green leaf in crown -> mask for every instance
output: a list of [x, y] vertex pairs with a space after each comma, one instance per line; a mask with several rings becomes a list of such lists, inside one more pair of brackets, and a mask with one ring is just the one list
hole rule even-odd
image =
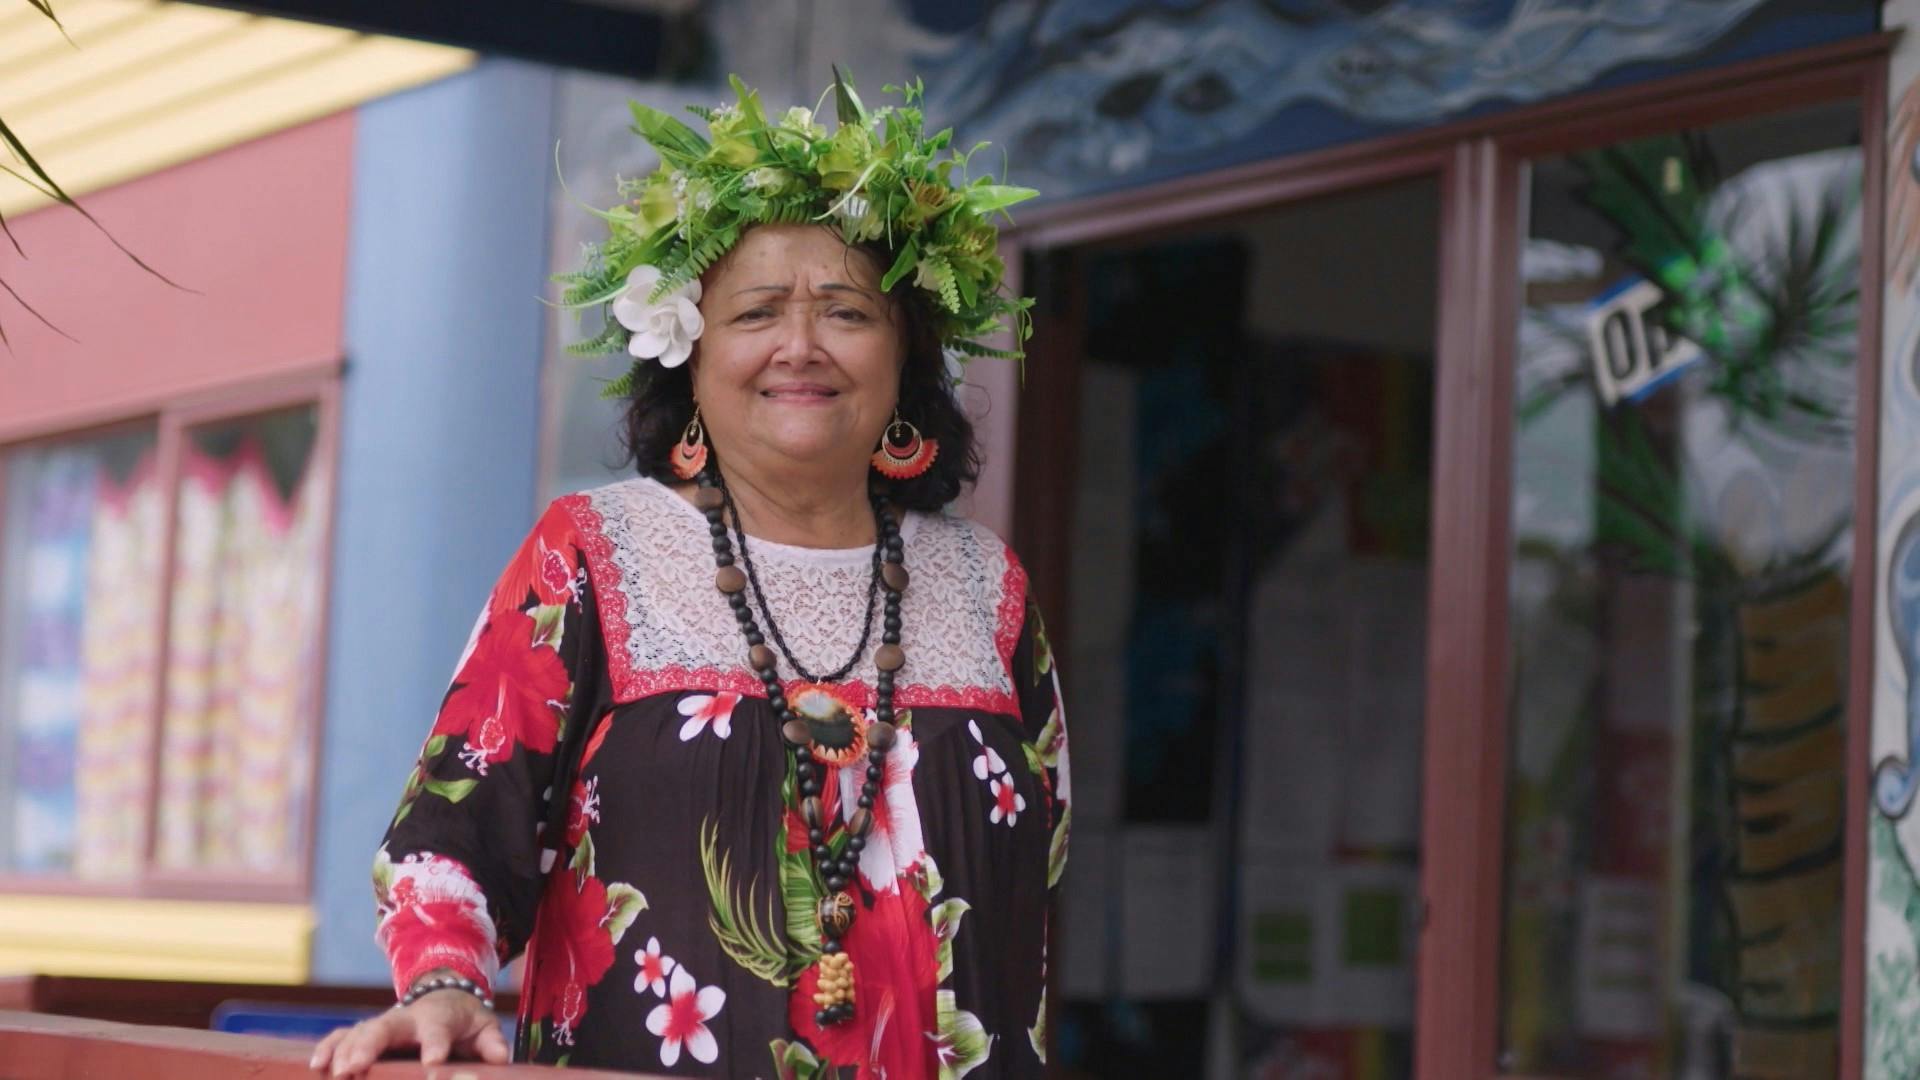
[[[997, 252], [998, 224], [1009, 208], [1039, 193], [969, 171], [973, 156], [988, 144], [953, 150], [951, 129], [925, 134], [921, 81], [883, 88], [902, 102], [869, 110], [838, 66], [832, 88], [837, 126], [830, 132], [807, 107], [795, 106], [769, 120], [756, 91], [730, 76], [736, 100], [714, 108], [688, 107], [708, 128], [705, 137], [685, 122], [642, 104], [632, 103], [633, 131], [653, 147], [663, 163], [648, 177], [620, 182], [621, 205], [594, 213], [608, 224], [608, 237], [588, 246], [583, 267], [554, 277], [563, 286], [560, 307], [606, 309], [606, 328], [567, 349], [577, 356], [627, 351], [636, 364], [602, 391], [609, 398], [628, 394], [642, 362], [658, 359], [664, 368], [683, 363], [704, 327], [690, 308], [699, 301], [699, 277], [754, 225], [816, 222], [837, 227], [848, 244], [879, 242], [892, 256], [882, 282], [883, 291], [905, 282], [928, 293], [939, 316], [941, 344], [956, 361], [985, 357], [1023, 360], [1033, 300], [1005, 294], [1005, 265]], [[1010, 334], [1010, 349], [989, 343], [1001, 333]]]

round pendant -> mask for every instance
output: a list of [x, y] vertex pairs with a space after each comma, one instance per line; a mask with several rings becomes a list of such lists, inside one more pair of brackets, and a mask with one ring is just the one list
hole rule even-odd
[[863, 711], [831, 687], [820, 684], [799, 684], [786, 691], [791, 712], [806, 725], [808, 734], [807, 746], [812, 757], [823, 766], [840, 767], [852, 764], [862, 759], [868, 751], [866, 735], [867, 722]]

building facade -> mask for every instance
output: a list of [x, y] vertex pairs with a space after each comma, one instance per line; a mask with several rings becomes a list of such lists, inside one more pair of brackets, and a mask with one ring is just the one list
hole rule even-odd
[[[850, 65], [871, 104], [882, 83], [924, 77], [937, 121], [994, 144], [974, 164], [1046, 191], [1002, 241], [1038, 323], [1025, 370], [974, 364], [964, 396], [980, 417], [988, 472], [965, 508], [1015, 540], [1047, 606], [1071, 701], [1078, 811], [1052, 975], [1054, 1063], [1063, 1073], [1310, 1077], [1911, 1076], [1920, 1065], [1912, 721], [1915, 378], [1916, 47], [1898, 36], [1920, 7], [1756, 1], [1558, 4], [932, 4], [871, 0], [830, 12], [799, 1], [670, 9], [703, 58], [644, 80], [422, 45], [175, 4], [182, 56], [238, 33], [271, 33], [287, 59], [181, 90], [179, 131], [235, 116], [220, 143], [119, 158], [100, 150], [152, 118], [82, 124], [0, 77], [0, 105], [59, 176], [64, 152], [112, 234], [184, 289], [146, 275], [71, 213], [0, 203], [29, 254], [0, 272], [72, 339], [0, 306], [19, 377], [0, 398], [0, 967], [378, 983], [365, 868], [486, 588], [547, 498], [618, 477], [604, 366], [560, 352], [581, 330], [535, 301], [598, 224], [582, 211], [656, 164], [627, 129], [626, 102], [712, 104], [736, 70], [772, 101], [812, 100], [832, 61]], [[78, 0], [71, 17], [80, 54], [111, 70], [167, 39], [104, 0]], [[343, 101], [280, 82], [350, 46], [408, 59]], [[0, 22], [0, 56], [39, 57], [24, 41], [28, 23]]]

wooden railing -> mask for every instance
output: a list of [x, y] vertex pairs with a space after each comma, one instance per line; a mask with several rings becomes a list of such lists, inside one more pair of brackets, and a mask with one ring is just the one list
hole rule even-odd
[[[50, 975], [0, 976], [0, 1009], [142, 1024], [204, 1029], [213, 1029], [215, 1011], [225, 1002], [254, 1001], [351, 1013], [378, 1011], [392, 1003], [392, 990], [386, 987], [362, 986], [278, 985]], [[516, 994], [504, 993], [497, 1004], [503, 1013], [511, 1016], [517, 1004]]]
[[[299, 1041], [19, 1012], [0, 1012], [0, 1066], [8, 1080], [79, 1080], [83, 1078], [124, 1077], [145, 1080], [319, 1080], [307, 1066], [312, 1046]], [[634, 1080], [635, 1074], [578, 1069], [554, 1070], [538, 1066], [496, 1066], [462, 1062], [428, 1067], [417, 1062], [387, 1061], [376, 1064], [368, 1073], [369, 1080], [527, 1080], [548, 1076], [570, 1080]]]
[[[74, 1080], [107, 1077], [147, 1080], [320, 1080], [307, 1066], [313, 1048], [310, 1041], [224, 1033], [207, 1030], [220, 1003], [239, 1000], [335, 1010], [379, 1009], [391, 1002], [391, 992], [383, 988], [269, 986], [41, 976], [0, 978], [0, 1076], [8, 1080]], [[369, 1073], [370, 1080], [532, 1080], [543, 1077], [583, 1080], [633, 1080], [639, 1074], [569, 1068], [563, 1072], [536, 1066], [494, 1066], [463, 1062], [427, 1067], [415, 1062], [395, 1060], [378, 1063]]]

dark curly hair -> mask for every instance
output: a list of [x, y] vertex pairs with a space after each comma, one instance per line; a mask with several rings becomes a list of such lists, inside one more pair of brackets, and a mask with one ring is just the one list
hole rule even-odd
[[[904, 279], [887, 294], [904, 329], [905, 347], [899, 398], [900, 417], [912, 422], [924, 437], [939, 440], [939, 454], [925, 473], [909, 480], [885, 480], [874, 474], [874, 481], [884, 484], [892, 501], [904, 509], [935, 512], [952, 502], [979, 474], [979, 457], [973, 426], [953, 394], [938, 336], [938, 314], [932, 307], [933, 297]], [[670, 484], [678, 482], [669, 465], [669, 454], [691, 419], [693, 407], [691, 363], [672, 368], [645, 361], [639, 367], [625, 411], [623, 438], [628, 462], [642, 475]], [[881, 268], [892, 265], [896, 255], [876, 242], [851, 246], [869, 254]], [[724, 265], [724, 259], [709, 270], [709, 276]]]

